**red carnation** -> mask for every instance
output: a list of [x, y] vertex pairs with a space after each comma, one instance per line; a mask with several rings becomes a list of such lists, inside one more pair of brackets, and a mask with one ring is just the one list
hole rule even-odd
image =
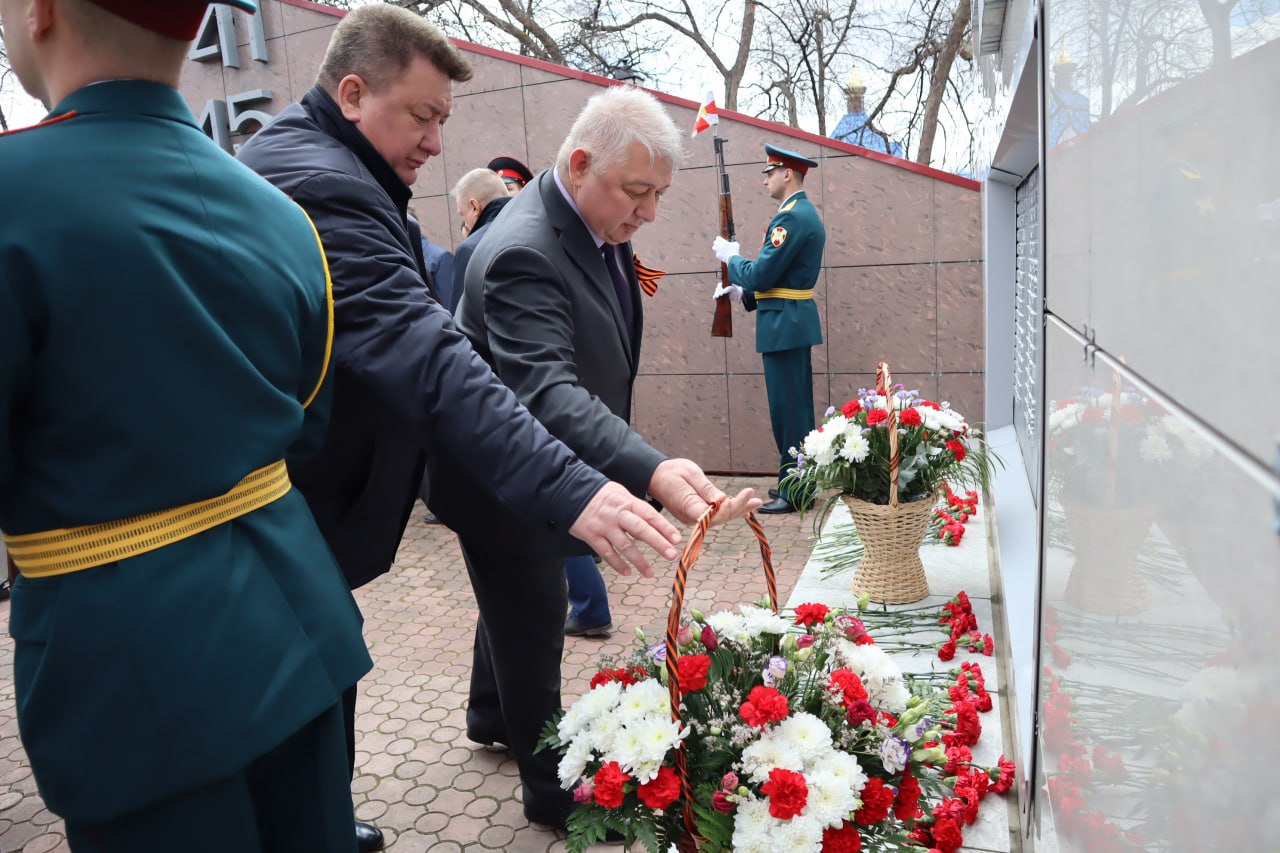
[[770, 800], [770, 815], [781, 820], [788, 820], [800, 814], [807, 804], [807, 784], [803, 774], [780, 768], [775, 768], [770, 771], [769, 779], [760, 789]]
[[995, 774], [990, 790], [1001, 795], [1010, 789], [1015, 778], [1016, 770], [1014, 763], [1001, 755], [999, 759], [997, 768], [992, 768], [991, 773]]
[[922, 419], [920, 414], [916, 408], [909, 408], [902, 412], [900, 419], [901, 424], [905, 426], [922, 426]]
[[822, 853], [860, 853], [862, 848], [860, 835], [856, 827], [846, 821], [838, 828], [828, 828], [824, 830], [821, 849]]
[[986, 656], [992, 656], [994, 649], [994, 642], [992, 636], [986, 633], [983, 637], [983, 644], [982, 653]]
[[939, 820], [934, 826], [932, 832], [935, 846], [940, 853], [955, 853], [963, 845], [963, 835], [957, 820]]
[[952, 640], [947, 640], [940, 648], [938, 654], [939, 659], [943, 661], [950, 661], [955, 657], [956, 651], [956, 643]]
[[789, 715], [789, 707], [787, 698], [774, 688], [758, 686], [750, 691], [747, 701], [740, 707], [740, 716], [750, 726], [763, 729], [767, 724], [780, 721]]
[[889, 415], [886, 409], [873, 409], [867, 413], [867, 422], [869, 426], [875, 426], [884, 422], [888, 419]]
[[951, 439], [946, 442], [946, 448], [950, 449], [958, 462], [963, 461], [966, 455], [966, 451], [964, 446], [959, 440]]
[[866, 700], [856, 700], [848, 707], [846, 716], [850, 726], [856, 727], [864, 722], [874, 720], [876, 715], [875, 709]]
[[868, 699], [868, 694], [858, 675], [849, 669], [839, 669], [832, 672], [829, 678], [829, 685], [840, 690], [842, 694], [842, 703], [847, 712], [855, 702]]
[[623, 784], [632, 778], [622, 771], [619, 764], [613, 760], [603, 764], [599, 771], [595, 775], [593, 781], [595, 787], [594, 796], [596, 803], [606, 808], [617, 808], [622, 804], [624, 797]]
[[847, 402], [842, 406], [841, 411], [846, 418], [853, 418], [863, 407], [860, 400], [855, 399]]
[[808, 626], [822, 624], [831, 609], [827, 606], [819, 603], [800, 604], [795, 610], [796, 618], [795, 625]]
[[678, 674], [678, 682], [681, 692], [686, 693], [700, 690], [707, 685], [710, 665], [710, 656], [703, 654], [694, 654], [681, 657], [677, 662]]
[[904, 774], [899, 786], [893, 809], [895, 817], [902, 821], [906, 821], [914, 818], [920, 813], [919, 802], [922, 792], [918, 781], [908, 770]]
[[870, 826], [885, 820], [889, 815], [894, 803], [894, 791], [884, 784], [883, 780], [877, 777], [872, 777], [865, 784], [860, 794], [862, 805], [855, 813], [854, 818], [857, 823], [864, 826]]
[[656, 810], [665, 809], [678, 799], [681, 789], [679, 777], [673, 767], [664, 766], [659, 769], [657, 777], [649, 782], [640, 784], [637, 792], [640, 799], [649, 807]]

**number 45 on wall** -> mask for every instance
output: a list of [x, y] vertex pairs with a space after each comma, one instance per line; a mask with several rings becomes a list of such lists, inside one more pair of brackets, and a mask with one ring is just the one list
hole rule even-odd
[[[261, 17], [241, 12], [238, 16], [235, 10], [221, 5], [209, 5], [189, 54], [190, 61], [207, 62], [220, 57], [224, 67], [240, 68], [236, 26], [246, 27], [251, 59], [265, 64], [269, 61], [265, 33]], [[272, 93], [266, 89], [254, 89], [227, 96], [226, 100], [214, 99], [207, 101], [199, 120], [200, 128], [221, 147], [229, 153], [236, 153], [231, 136], [248, 132], [251, 123], [264, 124], [273, 117], [269, 112], [249, 107], [272, 100]]]

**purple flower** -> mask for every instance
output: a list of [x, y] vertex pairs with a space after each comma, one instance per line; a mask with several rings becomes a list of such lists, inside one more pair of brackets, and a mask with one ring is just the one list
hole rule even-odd
[[647, 653], [655, 663], [665, 663], [667, 651], [665, 642], [654, 644], [647, 649]]
[[828, 418], [832, 416], [836, 412], [836, 408], [833, 406], [829, 406], [827, 410], [824, 413], [824, 418]]
[[910, 752], [910, 747], [904, 739], [896, 735], [890, 735], [880, 744], [879, 753], [883, 766], [887, 773], [894, 774], [899, 772], [906, 768]]
[[774, 687], [778, 682], [784, 678], [787, 671], [788, 665], [786, 659], [780, 656], [772, 656], [762, 673], [762, 677], [766, 687]]

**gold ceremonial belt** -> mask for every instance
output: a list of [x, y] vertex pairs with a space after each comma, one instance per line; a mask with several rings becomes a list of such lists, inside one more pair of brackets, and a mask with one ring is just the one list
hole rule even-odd
[[4, 537], [9, 556], [24, 577], [37, 578], [72, 573], [147, 553], [195, 535], [267, 505], [284, 496], [291, 488], [285, 462], [278, 461], [249, 474], [223, 495], [177, 507], [91, 525]]
[[804, 289], [775, 288], [768, 290], [759, 292], [755, 294], [756, 300], [774, 298], [794, 300], [808, 300], [813, 298], [813, 289]]

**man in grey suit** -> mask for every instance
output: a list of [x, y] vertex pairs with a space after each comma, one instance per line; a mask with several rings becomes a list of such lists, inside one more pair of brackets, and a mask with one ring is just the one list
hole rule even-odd
[[[682, 157], [682, 135], [656, 99], [638, 89], [618, 85], [592, 98], [578, 116], [559, 152], [556, 164], [516, 195], [484, 235], [470, 261], [456, 322], [480, 355], [534, 416], [583, 460], [637, 495], [650, 495], [686, 524], [721, 493], [689, 459], [669, 459], [631, 430], [628, 422], [643, 330], [639, 293], [629, 241], [639, 228], [656, 218], [657, 207]], [[560, 705], [560, 670], [566, 602], [563, 557], [590, 552], [506, 510], [468, 482], [464, 472], [432, 471], [449, 482], [448, 499], [470, 506], [466, 517], [487, 523], [458, 531], [480, 610], [467, 719], [469, 737], [476, 742], [509, 744], [520, 768], [526, 817], [535, 822], [562, 827], [574, 803], [559, 786], [555, 753], [532, 754], [539, 732]], [[749, 489], [726, 501], [725, 518], [740, 515], [761, 505]], [[600, 554], [606, 559], [627, 542], [618, 539]]]

